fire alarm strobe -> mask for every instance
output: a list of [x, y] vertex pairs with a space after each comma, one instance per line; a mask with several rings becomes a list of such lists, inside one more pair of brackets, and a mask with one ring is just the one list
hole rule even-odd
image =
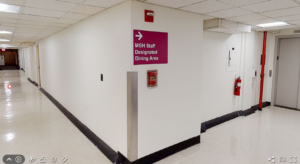
[[154, 14], [155, 16], [154, 11], [149, 10], [145, 10], [145, 22], [154, 22]]
[[151, 71], [147, 71], [148, 83], [148, 87], [150, 88], [157, 87], [157, 74], [158, 74], [157, 70], [149, 70]]

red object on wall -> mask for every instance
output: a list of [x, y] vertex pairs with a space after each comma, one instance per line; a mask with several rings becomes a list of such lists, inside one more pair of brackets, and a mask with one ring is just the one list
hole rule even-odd
[[234, 94], [234, 95], [239, 96], [240, 96], [241, 82], [242, 82], [240, 78], [240, 77], [235, 80]]
[[158, 74], [157, 70], [152, 70], [147, 72], [148, 80], [148, 87], [156, 87], [157, 85], [157, 74]]
[[264, 79], [264, 75], [265, 65], [266, 49], [267, 35], [267, 31], [264, 31], [263, 47], [263, 51], [261, 65], [262, 65], [261, 70], [261, 76], [260, 91], [259, 107], [260, 112], [262, 109], [262, 103], [263, 95]]
[[145, 22], [154, 22], [154, 11], [149, 10], [145, 10]]

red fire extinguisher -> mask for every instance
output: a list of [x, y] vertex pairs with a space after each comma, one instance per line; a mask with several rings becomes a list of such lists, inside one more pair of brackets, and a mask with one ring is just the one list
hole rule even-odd
[[242, 81], [239, 76], [237, 79], [235, 79], [234, 95], [239, 96], [240, 96], [241, 83]]

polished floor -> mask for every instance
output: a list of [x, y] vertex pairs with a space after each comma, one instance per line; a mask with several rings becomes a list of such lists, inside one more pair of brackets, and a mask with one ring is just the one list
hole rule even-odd
[[[39, 163], [42, 157], [46, 157], [46, 163], [52, 163], [51, 159], [54, 155], [59, 160], [55, 163], [62, 163], [61, 159], [66, 156], [69, 160], [65, 163], [76, 164], [112, 164], [79, 130], [32, 84], [25, 78], [24, 71], [11, 70], [10, 71], [0, 71], [0, 152], [1, 160], [3, 155], [8, 154], [21, 154], [25, 156], [26, 160], [25, 164], [29, 163], [28, 160], [32, 155], [37, 160], [33, 163]], [[276, 163], [284, 163], [279, 161], [281, 157], [286, 157], [286, 163], [290, 163], [290, 156], [298, 157], [300, 162], [300, 112], [276, 107], [268, 107], [263, 109], [263, 112], [258, 112], [246, 117], [240, 117], [208, 130], [206, 133], [201, 134], [201, 143], [158, 162], [155, 164], [265, 164], [272, 163], [267, 159], [275, 155]], [[8, 84], [12, 84], [12, 89], [8, 89]]]
[[[74, 164], [110, 164], [112, 163], [86, 138], [35, 86], [26, 79], [23, 71], [15, 70], [9, 70], [7, 71], [0, 71], [0, 138], [0, 159], [2, 164], [2, 157], [6, 154], [21, 154], [25, 156], [26, 160], [25, 164], [29, 164], [28, 159], [32, 156], [36, 158], [35, 163], [40, 163], [40, 159], [44, 157], [46, 158], [46, 163], [52, 163], [52, 158], [54, 155], [57, 159], [56, 164], [64, 163], [60, 161], [66, 156], [68, 159], [65, 163]], [[12, 84], [12, 89], [8, 89], [7, 85]]]
[[[275, 157], [275, 163], [290, 163], [290, 157], [293, 156], [292, 161], [296, 162], [294, 157], [298, 157], [298, 163], [300, 163], [300, 112], [298, 111], [280, 108], [271, 106], [263, 109], [263, 112], [258, 112], [246, 117], [240, 117], [210, 129], [201, 135], [201, 144], [192, 147], [156, 163], [157, 164], [268, 164], [273, 163], [267, 160], [273, 156]], [[286, 158], [286, 162], [280, 162], [281, 157]]]

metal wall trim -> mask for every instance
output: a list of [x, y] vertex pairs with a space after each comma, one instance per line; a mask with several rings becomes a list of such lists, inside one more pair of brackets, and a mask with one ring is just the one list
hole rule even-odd
[[136, 72], [127, 72], [127, 157], [130, 161], [134, 161], [138, 159], [138, 73]]

